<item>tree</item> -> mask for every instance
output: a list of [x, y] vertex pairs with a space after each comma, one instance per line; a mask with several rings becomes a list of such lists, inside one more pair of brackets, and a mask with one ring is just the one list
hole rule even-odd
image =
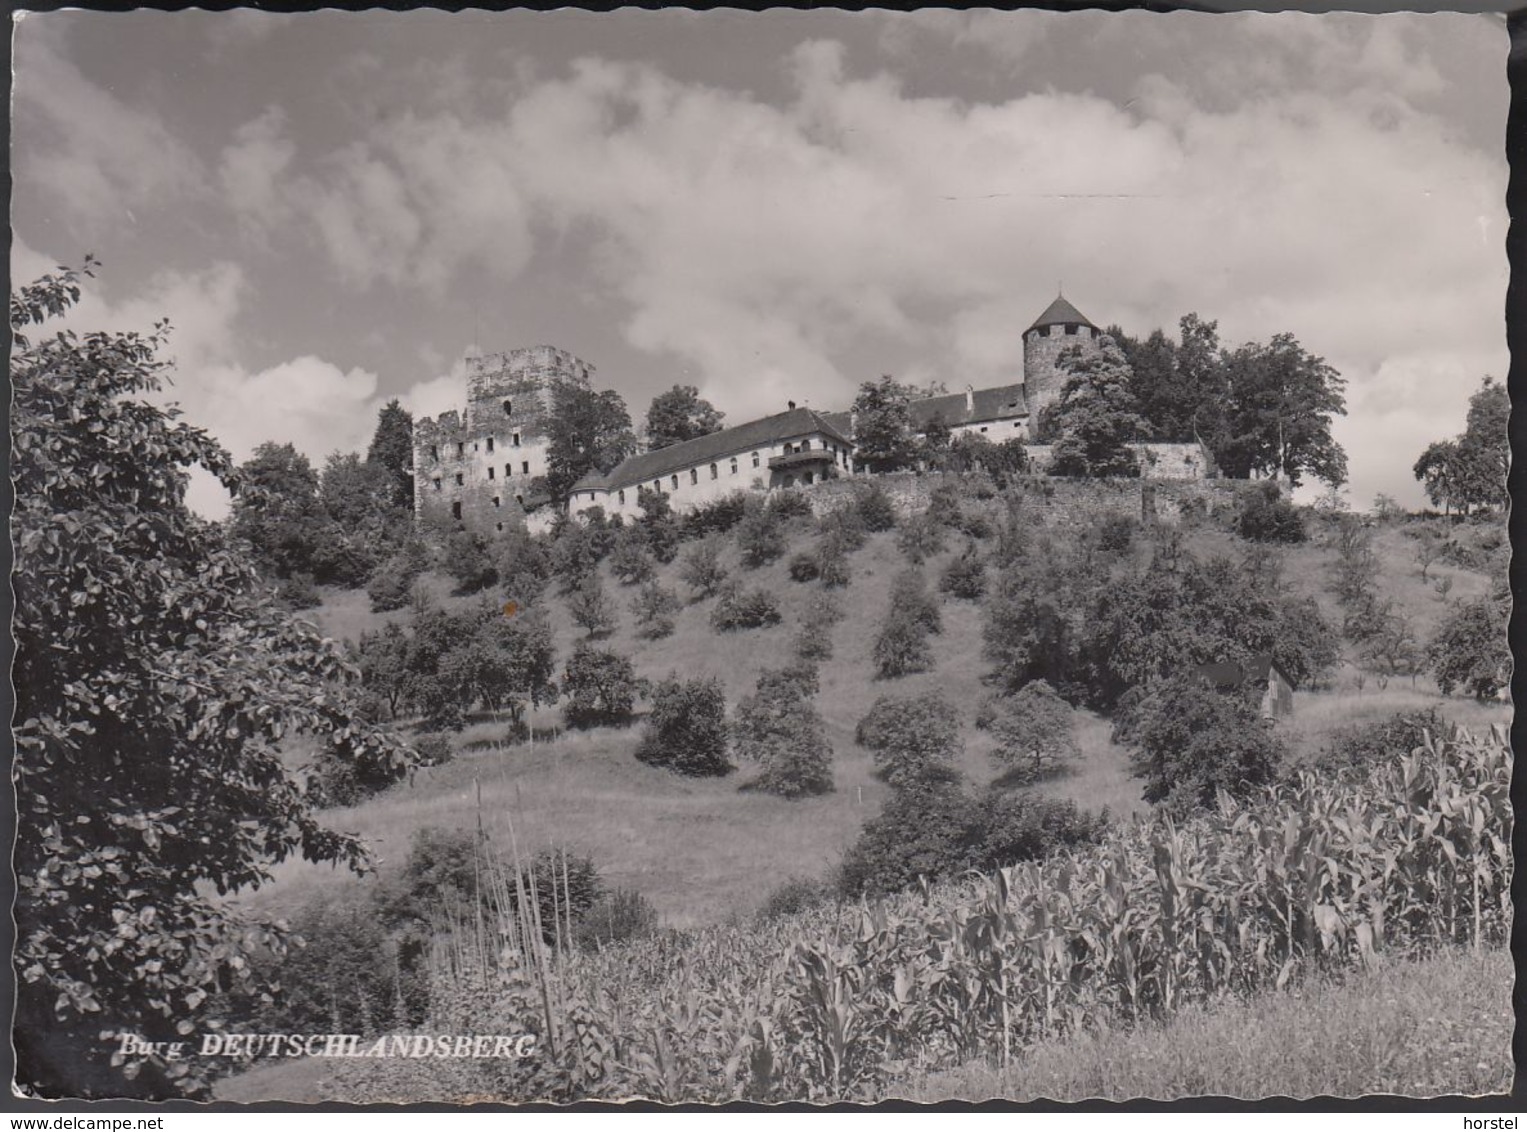
[[914, 390], [885, 374], [879, 381], [862, 383], [852, 407], [854, 419], [855, 464], [876, 473], [896, 471], [913, 466], [918, 456], [918, 443], [912, 429], [910, 405]]
[[712, 677], [686, 681], [671, 677], [655, 686], [649, 699], [652, 706], [636, 756], [641, 761], [692, 777], [725, 775], [733, 769], [728, 760], [729, 738], [724, 690], [719, 680]]
[[712, 537], [699, 542], [684, 557], [680, 571], [680, 580], [698, 592], [695, 600], [701, 600], [715, 595], [728, 577], [728, 572], [720, 559], [721, 546], [718, 538]]
[[697, 387], [676, 384], [669, 390], [656, 396], [650, 404], [646, 419], [646, 437], [648, 451], [656, 451], [695, 438], [717, 432], [721, 429], [724, 415], [708, 401], [700, 397]]
[[616, 609], [605, 593], [602, 583], [597, 573], [590, 573], [568, 600], [568, 610], [575, 624], [584, 629], [589, 638], [607, 636], [614, 631], [618, 623]]
[[1302, 516], [1292, 502], [1284, 498], [1276, 483], [1270, 480], [1257, 489], [1242, 496], [1237, 517], [1237, 532], [1244, 538], [1252, 541], [1280, 543], [1299, 543], [1306, 540], [1306, 532]]
[[313, 557], [327, 526], [319, 494], [319, 479], [309, 460], [291, 445], [268, 442], [259, 445], [251, 458], [238, 468], [239, 488], [233, 499], [232, 526], [233, 535], [250, 543], [259, 564], [274, 577], [285, 579], [301, 573], [313, 574]]
[[1504, 507], [1506, 500], [1506, 478], [1509, 462], [1509, 437], [1507, 432], [1510, 404], [1507, 390], [1487, 376], [1479, 390], [1471, 397], [1465, 432], [1453, 440], [1434, 442], [1424, 451], [1413, 468], [1416, 479], [1422, 482], [1431, 503], [1466, 514], [1477, 508]]
[[551, 387], [551, 411], [547, 428], [548, 437], [546, 487], [551, 498], [560, 504], [565, 501], [573, 485], [586, 474], [607, 472], [636, 451], [637, 446], [624, 400], [613, 390], [595, 392], [575, 382], [561, 381]]
[[647, 581], [630, 604], [638, 626], [638, 635], [648, 639], [660, 639], [671, 635], [674, 629], [673, 617], [683, 606], [675, 592], [654, 581]]
[[228, 455], [206, 434], [143, 399], [161, 389], [169, 365], [158, 358], [168, 329], [162, 322], [149, 336], [63, 330], [33, 342], [26, 327], [64, 316], [80, 297], [80, 274], [63, 269], [11, 294], [15, 574], [14, 783], [21, 815], [14, 849], [17, 990], [14, 1030], [17, 1084], [44, 1096], [196, 1095], [207, 1087], [205, 1062], [134, 1056], [112, 1067], [117, 1034], [168, 1042], [206, 1028], [211, 993], [222, 988], [260, 995], [246, 955], [256, 946], [279, 946], [279, 932], [264, 922], [240, 918], [220, 896], [254, 889], [269, 878], [271, 864], [293, 855], [362, 868], [367, 856], [359, 839], [324, 828], [282, 754], [303, 747], [355, 766], [403, 768], [409, 752], [352, 712], [355, 676], [336, 646], [271, 604], [266, 586], [220, 528], [197, 519], [184, 504], [188, 468], [198, 464], [240, 494], [244, 489]]
[[1457, 689], [1482, 700], [1490, 699], [1510, 684], [1511, 658], [1505, 633], [1507, 614], [1497, 601], [1488, 596], [1459, 604], [1439, 629], [1427, 650], [1427, 657], [1442, 693], [1449, 696]]
[[1268, 344], [1248, 343], [1227, 357], [1229, 379], [1226, 441], [1215, 455], [1220, 467], [1232, 478], [1247, 478], [1254, 474], [1284, 477], [1295, 488], [1308, 476], [1338, 487], [1347, 481], [1346, 455], [1331, 433], [1332, 416], [1345, 415], [1344, 378], [1321, 358], [1307, 353], [1292, 334], [1278, 334]]
[[367, 452], [365, 463], [381, 467], [389, 475], [393, 488], [392, 500], [397, 507], [412, 508], [414, 495], [413, 466], [413, 416], [395, 397], [379, 410], [377, 426]]
[[610, 566], [612, 574], [624, 585], [636, 585], [650, 580], [655, 570], [653, 559], [648, 549], [647, 533], [639, 526], [627, 526], [617, 534], [614, 547], [610, 555]]
[[595, 649], [585, 642], [579, 642], [568, 662], [560, 689], [569, 699], [564, 711], [568, 727], [583, 728], [598, 725], [621, 725], [630, 721], [635, 699], [642, 689], [630, 660], [614, 652]]
[[809, 701], [818, 689], [815, 666], [798, 666], [794, 669], [766, 670], [759, 675], [754, 694], [743, 699], [737, 707], [733, 729], [735, 751], [740, 758], [758, 763], [762, 769], [755, 788], [789, 798], [817, 795], [833, 791], [832, 752], [822, 718]]
[[1103, 337], [1095, 351], [1087, 352], [1078, 347], [1069, 347], [1060, 354], [1059, 365], [1068, 375], [1058, 401], [1054, 404], [1050, 424], [1056, 432], [1050, 469], [1053, 475], [1098, 477], [1138, 475], [1138, 462], [1128, 444], [1140, 437], [1144, 424], [1130, 389], [1129, 363], [1111, 339]]
[[1003, 700], [991, 728], [999, 743], [993, 757], [1020, 775], [1032, 779], [1076, 759], [1080, 753], [1072, 730], [1073, 710], [1046, 681], [1040, 680], [1026, 685], [1014, 695]]
[[756, 569], [778, 559], [786, 549], [785, 533], [779, 516], [773, 508], [759, 505], [751, 501], [742, 522], [738, 524], [736, 537], [742, 565], [749, 569]]
[[1213, 806], [1219, 789], [1243, 800], [1276, 780], [1286, 753], [1268, 723], [1260, 718], [1250, 693], [1243, 691], [1229, 694], [1218, 692], [1194, 678], [1178, 677], [1162, 682], [1150, 690], [1132, 712], [1128, 739], [1136, 749], [1132, 760], [1136, 774], [1145, 780], [1143, 798], [1179, 816]]
[[962, 749], [958, 720], [953, 705], [937, 690], [920, 696], [902, 698], [880, 697], [856, 726], [856, 742], [873, 753], [875, 762], [892, 786], [902, 787], [930, 781], [945, 781], [955, 776], [953, 762]]

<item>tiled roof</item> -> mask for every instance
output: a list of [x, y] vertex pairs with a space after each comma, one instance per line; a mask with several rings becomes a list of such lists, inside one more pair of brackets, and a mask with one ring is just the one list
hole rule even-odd
[[803, 406], [651, 452], [642, 453], [629, 458], [605, 475], [591, 474], [582, 478], [571, 490], [607, 490], [639, 484], [722, 458], [804, 436], [823, 432], [846, 447], [852, 447], [852, 442], [843, 430], [830, 423], [826, 416]]
[[1098, 329], [1067, 300], [1062, 296], [1055, 299], [1046, 309], [1028, 328], [1025, 333], [1039, 327], [1063, 324], [1078, 324]]
[[967, 409], [967, 393], [946, 394], [912, 401], [910, 405], [913, 428], [921, 432], [937, 417], [942, 417], [945, 424], [951, 427], [1022, 416], [1027, 412], [1022, 383], [974, 391]]
[[[945, 424], [954, 427], [992, 420], [1001, 420], [1024, 416], [1027, 412], [1023, 383], [1017, 383], [975, 391], [971, 396], [971, 407], [967, 409], [965, 392], [946, 394], [911, 401], [909, 406], [912, 425], [915, 431], [924, 431], [936, 416], [942, 416]], [[851, 413], [844, 411], [821, 415], [845, 435], [851, 433]]]

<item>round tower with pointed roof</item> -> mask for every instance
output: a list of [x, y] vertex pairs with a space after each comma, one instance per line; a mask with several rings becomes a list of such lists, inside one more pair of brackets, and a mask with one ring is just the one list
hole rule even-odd
[[1096, 351], [1102, 332], [1062, 295], [1058, 296], [1024, 333], [1024, 379], [1025, 401], [1029, 416], [1029, 431], [1031, 440], [1037, 439], [1040, 412], [1059, 397], [1066, 376], [1058, 365], [1060, 356], [1066, 348], [1075, 346], [1087, 352]]

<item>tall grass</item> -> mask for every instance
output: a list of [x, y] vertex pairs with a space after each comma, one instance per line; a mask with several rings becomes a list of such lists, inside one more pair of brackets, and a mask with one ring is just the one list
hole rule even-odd
[[493, 935], [459, 928], [441, 944], [432, 1026], [462, 1033], [505, 1033], [517, 1025], [540, 1034], [542, 1053], [533, 1063], [462, 1063], [445, 1075], [402, 1063], [345, 1066], [350, 1100], [497, 1095], [515, 1099], [643, 1096], [667, 1102], [884, 1097], [895, 1080], [984, 1058], [1009, 1067], [1029, 1048], [1070, 1035], [1163, 1021], [1192, 1003], [1286, 987], [1300, 970], [1369, 966], [1383, 954], [1422, 954], [1456, 944], [1495, 945], [1509, 929], [1509, 758], [1502, 729], [1485, 738], [1439, 737], [1354, 784], [1306, 777], [1247, 805], [1223, 798], [1217, 811], [1178, 826], [1164, 819], [1118, 828], [1096, 847], [862, 907], [820, 909], [749, 928], [720, 926], [592, 955], [546, 948], [498, 946], [499, 939], [527, 939], [525, 924], [499, 923]]

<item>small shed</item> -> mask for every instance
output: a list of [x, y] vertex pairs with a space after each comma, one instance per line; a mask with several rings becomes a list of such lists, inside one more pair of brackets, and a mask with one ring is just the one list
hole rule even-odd
[[1253, 684], [1262, 690], [1261, 713], [1264, 718], [1286, 717], [1292, 714], [1294, 683], [1276, 663], [1271, 654], [1264, 653], [1253, 656], [1248, 662], [1224, 661], [1199, 665], [1193, 670], [1195, 675], [1216, 689], [1229, 690]]

